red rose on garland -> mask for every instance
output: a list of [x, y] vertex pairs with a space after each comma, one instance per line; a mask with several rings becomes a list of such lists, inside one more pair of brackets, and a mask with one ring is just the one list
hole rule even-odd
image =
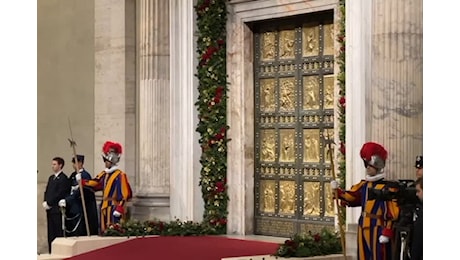
[[345, 97], [341, 97], [339, 100], [340, 105], [343, 107], [345, 107], [345, 101], [346, 103]]

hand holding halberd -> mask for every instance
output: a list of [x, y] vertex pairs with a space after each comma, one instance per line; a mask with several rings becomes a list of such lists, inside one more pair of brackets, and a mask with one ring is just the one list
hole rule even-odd
[[42, 205], [45, 210], [49, 210], [51, 208], [47, 203], [47, 201], [44, 201], [42, 204]]
[[335, 180], [331, 180], [330, 185], [332, 190], [333, 189], [334, 190], [338, 188], [339, 186], [338, 182]]
[[71, 191], [75, 191], [79, 189], [79, 185], [75, 185], [71, 187]]

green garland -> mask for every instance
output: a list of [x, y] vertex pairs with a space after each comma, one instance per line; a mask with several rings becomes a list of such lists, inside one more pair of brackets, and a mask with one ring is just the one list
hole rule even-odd
[[[346, 186], [345, 182], [346, 170], [346, 150], [345, 146], [346, 130], [345, 125], [346, 121], [345, 104], [346, 106], [345, 91], [345, 0], [339, 0], [339, 30], [337, 36], [337, 40], [340, 45], [339, 52], [337, 58], [337, 62], [339, 66], [339, 71], [337, 75], [338, 84], [339, 90], [338, 110], [339, 134], [339, 138], [340, 146], [339, 148], [340, 154], [338, 157], [338, 178], [341, 184], [340, 186], [344, 189]], [[346, 215], [344, 210], [342, 210], [340, 215], [337, 216], [343, 221], [339, 221], [339, 223], [345, 223]]]
[[228, 140], [226, 133], [228, 129], [226, 118], [227, 86], [226, 61], [226, 32], [227, 12], [225, 0], [199, 0], [194, 7], [197, 15], [197, 51], [199, 62], [197, 69], [198, 86], [199, 94], [196, 104], [198, 111], [199, 122], [196, 130], [201, 136], [199, 140], [202, 150], [200, 161], [202, 165], [200, 181], [204, 203], [204, 211], [203, 222], [215, 227], [218, 233], [226, 233], [228, 196], [227, 189], [227, 144]]
[[346, 154], [345, 143], [345, 137], [346, 139], [345, 130], [345, 100], [346, 102], [345, 95], [345, 0], [340, 0], [339, 3], [339, 30], [337, 36], [337, 40], [340, 45], [339, 52], [337, 58], [337, 62], [339, 66], [339, 71], [337, 76], [339, 91], [338, 113], [339, 129], [340, 152], [339, 161], [339, 172], [338, 177], [340, 180], [340, 182], [343, 189], [345, 186], [345, 174], [346, 170], [345, 159]]

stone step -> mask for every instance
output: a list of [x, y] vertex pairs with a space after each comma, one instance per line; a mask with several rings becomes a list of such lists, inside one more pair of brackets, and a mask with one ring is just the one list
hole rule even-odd
[[49, 254], [41, 254], [37, 256], [37, 260], [62, 260], [68, 257], [63, 255]]
[[83, 237], [66, 237], [68, 238], [59, 237], [54, 240], [51, 247], [52, 249], [51, 254], [41, 254], [37, 256], [37, 260], [60, 260], [91, 251], [127, 241], [136, 237], [112, 237], [90, 236], [85, 236]]

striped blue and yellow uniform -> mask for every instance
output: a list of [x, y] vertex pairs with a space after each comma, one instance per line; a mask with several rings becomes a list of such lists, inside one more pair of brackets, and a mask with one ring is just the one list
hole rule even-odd
[[339, 198], [349, 207], [361, 206], [362, 212], [358, 222], [358, 260], [384, 260], [391, 259], [392, 252], [391, 247], [392, 241], [382, 244], [378, 241], [381, 234], [393, 239], [393, 222], [396, 221], [399, 215], [399, 208], [396, 200], [377, 200], [368, 198], [368, 189], [371, 188], [378, 190], [387, 189], [393, 192], [397, 191], [393, 188], [389, 188], [383, 180], [384, 179], [372, 182], [363, 180], [357, 184], [352, 186], [350, 190], [338, 190]]
[[[126, 218], [126, 202], [132, 198], [132, 191], [126, 174], [118, 169], [111, 173], [107, 173], [103, 171], [94, 178], [90, 180], [85, 181], [85, 185], [92, 187], [96, 191], [102, 190], [103, 194], [100, 210], [100, 231], [102, 234], [108, 226], [112, 224], [118, 223]], [[113, 216], [113, 212], [118, 209], [121, 214], [122, 212], [122, 216], [118, 218]]]

